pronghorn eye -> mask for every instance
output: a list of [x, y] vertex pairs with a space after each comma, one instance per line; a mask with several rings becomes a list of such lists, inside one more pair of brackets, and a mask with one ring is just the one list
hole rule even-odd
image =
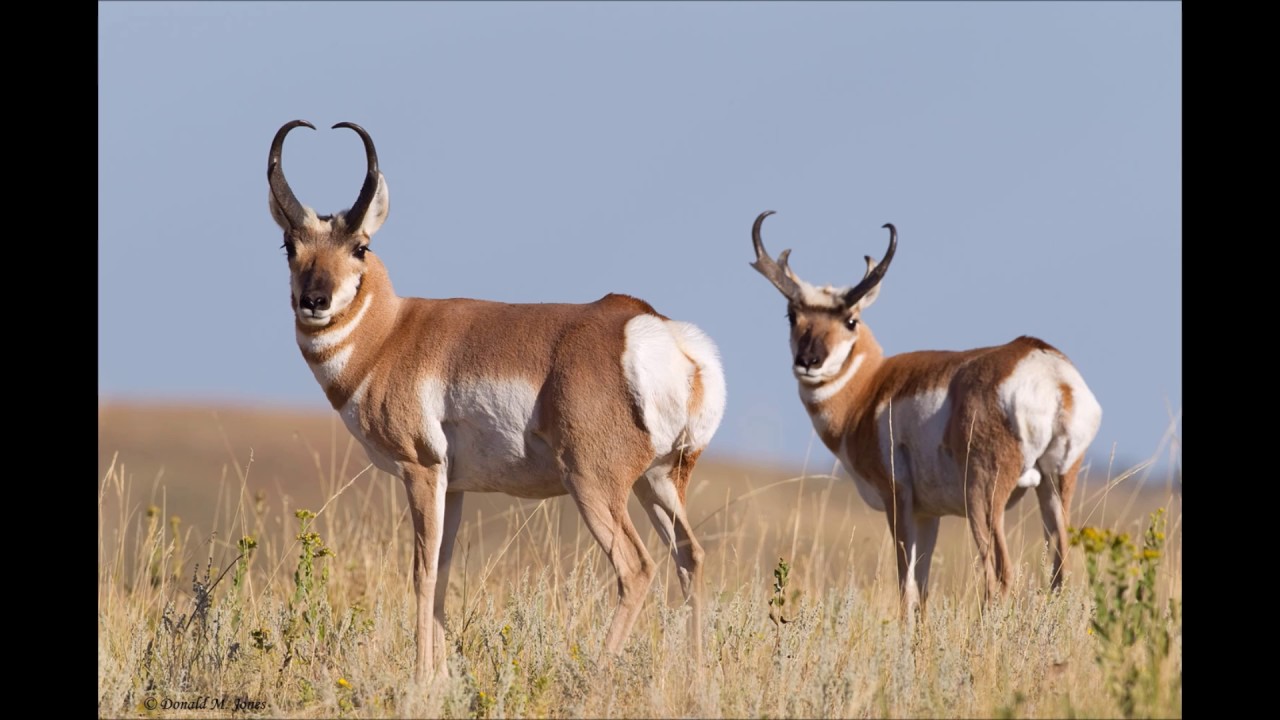
[[295, 248], [294, 244], [286, 240], [281, 247], [286, 250], [286, 254], [288, 258], [293, 258], [295, 255]]
[[845, 320], [845, 325], [848, 330], [853, 331], [857, 326], [859, 320], [855, 317], [850, 317]]
[[368, 244], [363, 244], [356, 247], [353, 253], [355, 258], [360, 260], [364, 260], [368, 248]]
[[794, 310], [788, 310], [787, 317], [790, 325], [794, 326], [796, 322], [796, 314]]

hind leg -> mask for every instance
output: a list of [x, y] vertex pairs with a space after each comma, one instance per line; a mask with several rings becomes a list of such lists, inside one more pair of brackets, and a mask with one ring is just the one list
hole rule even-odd
[[605, 643], [605, 650], [612, 654], [618, 653], [641, 606], [656, 570], [655, 564], [634, 527], [627, 512], [625, 491], [621, 493], [612, 492], [616, 485], [599, 483], [592, 478], [571, 473], [566, 482], [571, 494], [591, 533], [608, 557], [618, 577], [619, 604], [612, 619]]
[[994, 541], [994, 558], [995, 572], [999, 584], [1000, 598], [1006, 597], [1008, 593], [1013, 580], [1014, 570], [1009, 552], [1007, 539], [1005, 534], [1004, 517], [1007, 501], [993, 505], [991, 517], [992, 536]]
[[1051, 579], [1051, 586], [1054, 591], [1060, 589], [1063, 579], [1063, 570], [1068, 550], [1068, 521], [1070, 502], [1082, 461], [1078, 460], [1059, 478], [1055, 478], [1046, 472], [1046, 481], [1036, 488], [1046, 539], [1053, 553], [1053, 573]]
[[633, 489], [663, 541], [670, 549], [677, 571], [685, 601], [691, 605], [690, 634], [695, 660], [701, 662], [701, 567], [705, 553], [694, 536], [688, 519], [683, 497], [692, 468], [696, 461], [698, 452], [688, 454], [674, 466], [658, 466], [649, 470]]
[[1012, 566], [1004, 529], [1004, 515], [1015, 487], [1015, 478], [1009, 476], [1004, 483], [995, 472], [976, 472], [967, 494], [966, 505], [969, 525], [974, 538], [982, 568], [984, 584], [983, 605], [987, 604], [1007, 592], [1012, 577]]

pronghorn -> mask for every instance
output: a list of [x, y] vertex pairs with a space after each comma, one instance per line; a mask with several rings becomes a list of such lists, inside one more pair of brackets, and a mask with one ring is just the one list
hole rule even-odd
[[788, 265], [789, 248], [771, 259], [761, 240], [761, 224], [773, 211], [759, 214], [751, 231], [757, 261], [749, 263], [787, 297], [793, 367], [801, 399], [818, 435], [850, 474], [861, 497], [872, 507], [886, 513], [895, 548], [903, 615], [925, 610], [930, 566], [941, 515], [966, 516], [984, 569], [984, 600], [1008, 591], [1012, 569], [1004, 532], [1004, 512], [1031, 487], [1036, 487], [1046, 538], [1053, 548], [1052, 588], [1060, 588], [1067, 547], [1067, 514], [1082, 459], [1101, 422], [1101, 408], [1078, 371], [1061, 352], [1035, 337], [1022, 336], [1004, 345], [959, 351], [916, 351], [886, 357], [860, 314], [875, 301], [897, 245], [897, 229], [889, 223], [889, 246], [881, 263], [865, 255], [866, 275], [854, 287], [817, 287], [800, 279]]
[[358, 125], [344, 122], [332, 127], [353, 129], [364, 143], [368, 171], [356, 202], [345, 212], [321, 216], [298, 201], [280, 167], [283, 141], [292, 128], [315, 126], [298, 119], [279, 128], [269, 149], [269, 210], [284, 234], [298, 347], [330, 402], [377, 467], [403, 479], [415, 530], [413, 579], [417, 594], [415, 676], [448, 673], [444, 656], [444, 604], [453, 545], [460, 521], [464, 492], [500, 492], [526, 499], [570, 495], [618, 574], [619, 602], [608, 631], [604, 650], [616, 654], [629, 635], [656, 567], [627, 512], [628, 491], [634, 491], [674, 558], [685, 599], [692, 605], [691, 630], [695, 656], [700, 654], [699, 576], [703, 555], [686, 515], [685, 498], [691, 471], [721, 421], [727, 392], [717, 348], [696, 326], [664, 317], [642, 300], [614, 293], [587, 304], [510, 304], [472, 299], [427, 299], [397, 296], [382, 262], [368, 246], [388, 215], [388, 191], [370, 135]]

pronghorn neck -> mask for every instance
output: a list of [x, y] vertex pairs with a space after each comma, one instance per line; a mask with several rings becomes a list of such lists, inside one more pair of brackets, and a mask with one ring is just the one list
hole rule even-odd
[[396, 295], [385, 267], [377, 257], [370, 253], [366, 255], [367, 268], [363, 274], [354, 300], [329, 324], [320, 328], [309, 327], [295, 320], [296, 338], [302, 354], [335, 409], [341, 409], [355, 393], [368, 368], [371, 359], [377, 356], [382, 345], [390, 337], [402, 299]]
[[869, 329], [864, 324], [859, 330], [857, 340], [837, 375], [820, 385], [799, 384], [799, 394], [819, 436], [828, 448], [837, 453], [842, 439], [859, 414], [854, 410], [873, 394], [875, 379], [885, 358], [882, 349]]

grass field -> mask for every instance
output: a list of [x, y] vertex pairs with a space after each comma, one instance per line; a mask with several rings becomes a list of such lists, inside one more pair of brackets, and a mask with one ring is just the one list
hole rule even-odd
[[[1089, 467], [1070, 516], [1073, 527], [1088, 527], [1072, 550], [1064, 592], [1048, 594], [1045, 550], [1034, 496], [1024, 499], [1007, 515], [1010, 543], [1019, 563], [1018, 582], [1007, 602], [982, 615], [974, 545], [962, 518], [944, 518], [935, 558], [927, 619], [912, 632], [897, 622], [896, 580], [885, 519], [867, 508], [816, 444], [809, 468], [765, 467], [706, 457], [694, 473], [688, 511], [707, 554], [704, 575], [703, 662], [688, 658], [687, 615], [669, 557], [637, 505], [631, 512], [660, 570], [623, 655], [611, 661], [599, 652], [616, 600], [615, 576], [566, 497], [541, 502], [468, 494], [447, 598], [450, 677], [422, 688], [413, 684], [411, 528], [400, 481], [374, 470], [334, 415], [221, 408], [103, 404], [99, 409], [98, 714], [104, 717], [381, 717], [385, 716], [798, 717], [1181, 717], [1182, 502], [1180, 485], [1121, 467]], [[770, 621], [770, 602], [778, 597], [786, 624]], [[789, 567], [781, 591], [775, 573], [782, 559]]]

